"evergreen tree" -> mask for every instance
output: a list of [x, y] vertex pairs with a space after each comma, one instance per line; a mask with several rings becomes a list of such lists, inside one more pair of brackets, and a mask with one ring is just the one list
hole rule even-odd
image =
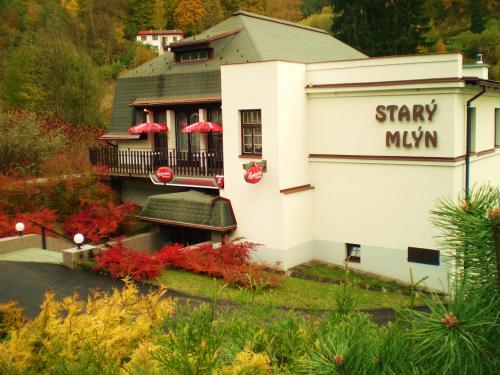
[[152, 28], [153, 21], [154, 15], [154, 7], [151, 6], [151, 2], [140, 0], [130, 0], [130, 13], [126, 29], [126, 34], [127, 38], [132, 39], [136, 37], [138, 30], [146, 30]]
[[333, 35], [347, 44], [371, 56], [381, 55], [384, 48], [384, 37], [387, 33], [387, 29], [385, 19], [385, 0], [359, 0], [355, 1], [349, 0], [332, 0], [332, 4], [334, 15], [334, 20], [332, 24], [332, 29]]
[[387, 33], [384, 55], [410, 54], [418, 52], [418, 47], [423, 45], [425, 42], [424, 34], [429, 30], [429, 20], [424, 14], [424, 6], [425, 0], [392, 0], [388, 6], [386, 6], [387, 11], [385, 19], [389, 27], [386, 29]]
[[470, 0], [469, 10], [470, 12], [470, 30], [474, 33], [480, 33], [485, 30], [484, 19], [484, 5], [482, 0]]
[[371, 56], [376, 56], [411, 53], [417, 52], [417, 47], [423, 43], [423, 36], [427, 30], [428, 19], [424, 15], [423, 6], [425, 0], [332, 0], [333, 11], [335, 15], [332, 26], [332, 31], [335, 36], [349, 45]]

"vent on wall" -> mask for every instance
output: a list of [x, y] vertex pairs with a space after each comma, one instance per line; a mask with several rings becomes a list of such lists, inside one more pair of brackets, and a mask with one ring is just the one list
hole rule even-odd
[[437, 250], [413, 247], [408, 247], [408, 262], [419, 263], [423, 264], [436, 265], [440, 265], [440, 252]]

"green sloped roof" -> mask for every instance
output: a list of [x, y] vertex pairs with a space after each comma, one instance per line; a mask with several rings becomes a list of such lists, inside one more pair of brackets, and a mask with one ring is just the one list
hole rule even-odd
[[198, 35], [181, 41], [177, 45], [195, 40], [209, 39], [226, 32], [240, 30], [212, 41], [210, 45], [214, 50], [214, 58], [194, 63], [175, 63], [173, 53], [168, 52], [138, 67], [127, 72], [118, 78], [113, 106], [111, 123], [109, 129], [109, 133], [124, 133], [133, 124], [134, 116], [133, 109], [129, 105], [134, 99], [161, 99], [192, 98], [221, 95], [220, 66], [224, 64], [278, 60], [298, 62], [313, 62], [363, 58], [367, 56], [339, 41], [323, 31], [292, 23], [240, 11], [229, 18]]
[[217, 198], [211, 195], [197, 191], [187, 191], [185, 192], [155, 195], [149, 196], [142, 210], [139, 215], [141, 219], [188, 227], [198, 227], [202, 229], [209, 229], [222, 231], [226, 231], [234, 229], [236, 225], [231, 206], [229, 201]]

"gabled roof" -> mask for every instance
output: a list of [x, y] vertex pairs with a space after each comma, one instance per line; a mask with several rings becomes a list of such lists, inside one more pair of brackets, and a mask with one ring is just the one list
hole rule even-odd
[[278, 60], [304, 63], [311, 62], [343, 60], [366, 58], [367, 56], [336, 39], [324, 31], [302, 25], [245, 12], [239, 11], [227, 19], [196, 36], [184, 39], [173, 45], [173, 49], [180, 48], [207, 46], [214, 50], [214, 57], [197, 62], [175, 63], [173, 52], [168, 52], [122, 75], [117, 81], [111, 121], [109, 131], [114, 133], [125, 132], [134, 120], [133, 108], [129, 106], [133, 101], [160, 101], [180, 98], [185, 99], [200, 97], [221, 97], [220, 70], [221, 65], [226, 64]]
[[141, 220], [178, 226], [202, 229], [223, 232], [228, 232], [236, 229], [237, 224], [234, 215], [230, 201], [224, 198], [216, 197], [206, 193], [191, 190], [189, 191], [149, 196], [141, 212], [137, 217]]
[[180, 30], [140, 30], [142, 31], [138, 31], [137, 35], [180, 35], [184, 35], [184, 32]]

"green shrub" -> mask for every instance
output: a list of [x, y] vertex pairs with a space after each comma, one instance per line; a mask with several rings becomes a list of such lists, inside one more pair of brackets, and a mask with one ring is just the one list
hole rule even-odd
[[53, 131], [49, 134], [43, 131], [39, 126], [35, 115], [26, 113], [12, 111], [0, 119], [0, 131], [2, 135], [0, 138], [0, 174], [16, 172], [23, 175], [29, 175], [37, 172], [45, 159], [49, 158], [57, 154], [64, 145], [64, 138], [62, 133], [57, 131]]

